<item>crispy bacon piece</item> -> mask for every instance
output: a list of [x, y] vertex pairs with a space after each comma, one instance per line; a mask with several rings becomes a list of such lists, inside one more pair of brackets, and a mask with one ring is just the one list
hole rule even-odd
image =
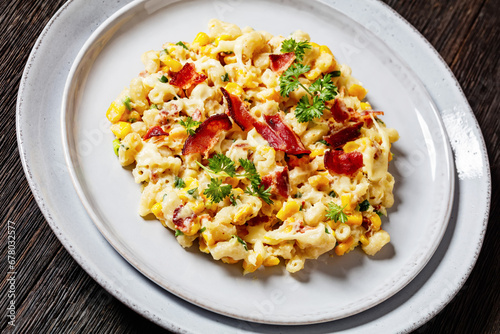
[[305, 155], [300, 158], [294, 157], [296, 156], [290, 155], [292, 156], [288, 156], [288, 159], [287, 164], [290, 170], [294, 169], [296, 167], [300, 166], [304, 166], [310, 163], [311, 159], [309, 155]]
[[346, 153], [340, 150], [329, 150], [325, 153], [324, 160], [324, 164], [327, 170], [335, 174], [352, 175], [356, 173], [363, 165], [363, 155], [359, 152], [354, 152]]
[[222, 131], [229, 131], [232, 127], [232, 123], [226, 114], [216, 114], [205, 120], [196, 130], [194, 135], [188, 137], [184, 145], [182, 152], [183, 154], [200, 153], [206, 155], [211, 148], [216, 144], [219, 139], [219, 136]]
[[270, 146], [277, 150], [285, 152], [289, 154], [298, 154], [311, 153], [304, 146], [297, 135], [283, 122], [280, 115], [278, 114], [271, 116], [263, 115], [267, 125], [259, 122], [255, 122], [254, 125], [258, 133], [269, 142]]
[[197, 73], [194, 63], [186, 63], [180, 71], [172, 74], [172, 79], [170, 80], [170, 84], [178, 87], [184, 89], [188, 89], [190, 86], [199, 84], [207, 79], [206, 75], [201, 73]]
[[288, 167], [284, 166], [279, 170], [271, 174], [262, 177], [262, 184], [266, 189], [271, 186], [271, 192], [276, 193], [284, 197], [288, 197], [289, 191], [289, 184]]
[[332, 147], [334, 149], [344, 145], [344, 144], [357, 138], [360, 136], [360, 130], [363, 125], [363, 122], [359, 122], [352, 124], [332, 133], [328, 136], [323, 137], [325, 141], [327, 141]]
[[331, 109], [332, 115], [336, 122], [342, 123], [350, 118], [350, 113], [344, 102], [339, 98], [336, 98], [333, 105]]
[[290, 53], [277, 54], [273, 54], [269, 55], [270, 59], [270, 67], [272, 71], [278, 73], [276, 74], [281, 75], [294, 61], [296, 57], [294, 52], [288, 52]]
[[169, 135], [159, 126], [155, 126], [150, 128], [143, 138], [145, 140], [146, 140], [152, 137], [159, 136], [164, 136]]
[[193, 223], [195, 217], [193, 212], [190, 216], [182, 218], [178, 216], [180, 216], [180, 211], [183, 209], [184, 205], [181, 205], [175, 209], [173, 213], [173, 222], [176, 228], [183, 232], [184, 233], [188, 233], [190, 230], [191, 226]]
[[230, 116], [239, 126], [243, 131], [247, 131], [251, 129], [254, 125], [255, 120], [248, 110], [239, 97], [229, 93], [225, 89], [221, 87], [221, 91], [227, 102]]

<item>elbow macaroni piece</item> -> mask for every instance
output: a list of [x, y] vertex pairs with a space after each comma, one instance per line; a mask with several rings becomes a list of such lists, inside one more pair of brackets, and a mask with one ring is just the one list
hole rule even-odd
[[[146, 51], [141, 58], [145, 69], [111, 104], [106, 113], [115, 137], [114, 148], [121, 166], [133, 166], [132, 172], [135, 182], [143, 184], [138, 213], [142, 216], [153, 215], [167, 228], [174, 231], [177, 242], [183, 247], [190, 247], [197, 240], [201, 251], [225, 263], [241, 263], [244, 275], [283, 262], [290, 273], [303, 269], [306, 259], [316, 259], [323, 254], [331, 252], [341, 256], [360, 245], [366, 254], [374, 255], [391, 240], [389, 234], [382, 229], [380, 215], [394, 204], [394, 179], [388, 171], [388, 165], [392, 158], [391, 144], [399, 139], [397, 131], [388, 127], [371, 113], [371, 104], [365, 100], [367, 91], [356, 78], [352, 77], [349, 66], [339, 64], [328, 47], [311, 42], [308, 34], [298, 29], [287, 38], [213, 19], [209, 21], [208, 33], [199, 32], [191, 43], [177, 44], [165, 43], [160, 51]], [[344, 123], [336, 121], [333, 113], [334, 99], [325, 102], [323, 114], [308, 122], [298, 122], [295, 112], [299, 100], [309, 94], [300, 86], [287, 96], [280, 93], [281, 72], [271, 70], [271, 55], [280, 54], [285, 41], [290, 38], [309, 45], [301, 62], [311, 68], [297, 79], [306, 87], [333, 71], [340, 71], [340, 76], [333, 76], [332, 82], [338, 89], [337, 97], [348, 107], [349, 118], [346, 122], [363, 121], [359, 136], [335, 149], [362, 156], [363, 166], [351, 175], [331, 173], [325, 167], [325, 156], [331, 148], [323, 138], [343, 128]], [[216, 114], [230, 113], [221, 88], [238, 97], [254, 119], [264, 124], [269, 116], [280, 115], [283, 122], [310, 153], [297, 156], [285, 153], [282, 148], [267, 140], [253, 127], [243, 130], [235, 123], [230, 130], [220, 132], [206, 156], [199, 153], [183, 154], [185, 143], [206, 119]], [[200, 82], [180, 88], [171, 82], [187, 63], [192, 63], [197, 73], [205, 75]], [[207, 159], [218, 153], [234, 162], [234, 174], [209, 172]], [[216, 190], [229, 189], [229, 195], [214, 203], [209, 186], [214, 179], [221, 183]], [[244, 169], [242, 160], [249, 160], [255, 167], [257, 181]], [[270, 200], [264, 200], [263, 192], [267, 192]], [[292, 136], [279, 131], [278, 135]]]

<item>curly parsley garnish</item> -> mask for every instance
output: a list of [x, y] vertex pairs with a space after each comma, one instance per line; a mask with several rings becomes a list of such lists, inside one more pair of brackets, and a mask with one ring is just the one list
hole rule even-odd
[[174, 185], [175, 188], [179, 188], [181, 189], [186, 187], [186, 185], [183, 179], [177, 176], [175, 176]]
[[294, 52], [296, 57], [297, 61], [301, 62], [302, 61], [305, 54], [305, 50], [310, 49], [311, 49], [311, 44], [306, 41], [296, 42], [293, 38], [289, 38], [291, 39], [284, 40], [280, 51], [284, 53]]
[[343, 207], [340, 206], [334, 203], [329, 203], [328, 206], [327, 215], [326, 213], [326, 218], [330, 220], [334, 220], [336, 222], [340, 221], [342, 223], [346, 223], [348, 219], [347, 220], [347, 216], [343, 211], [347, 205]]
[[204, 190], [203, 194], [207, 196], [210, 200], [210, 201], [214, 203], [218, 203], [231, 194], [232, 188], [230, 184], [222, 186], [222, 181], [221, 179], [211, 178], [211, 181], [207, 188]]
[[180, 124], [185, 128], [187, 133], [190, 135], [194, 135], [195, 131], [195, 130], [201, 123], [202, 122], [195, 121], [191, 118], [193, 117], [187, 117], [186, 121], [182, 120], [179, 121]]

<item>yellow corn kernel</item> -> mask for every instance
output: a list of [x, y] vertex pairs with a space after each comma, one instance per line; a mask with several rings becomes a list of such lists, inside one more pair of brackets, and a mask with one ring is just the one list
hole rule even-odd
[[393, 156], [392, 152], [389, 152], [388, 162], [389, 160], [389, 162], [392, 161], [393, 157]]
[[341, 206], [344, 207], [345, 207], [345, 211], [352, 211], [356, 208], [355, 207], [352, 202], [352, 194], [348, 193], [346, 194], [342, 194], [341, 197]]
[[162, 208], [163, 210], [162, 203], [160, 202], [158, 202], [152, 206], [151, 209], [152, 212], [155, 216], [159, 218], [163, 216]]
[[234, 221], [236, 224], [240, 224], [244, 223], [245, 218], [249, 216], [252, 212], [252, 209], [250, 205], [245, 205], [240, 209], [238, 210], [234, 217]]
[[320, 48], [320, 45], [314, 42], [310, 42], [311, 46], [313, 47]]
[[198, 202], [189, 203], [188, 205], [194, 213], [198, 215], [199, 214], [205, 209], [205, 206], [203, 201], [196, 201]]
[[344, 255], [350, 249], [354, 242], [354, 240], [352, 236], [345, 241], [337, 245], [334, 250], [337, 255], [340, 256]]
[[187, 134], [187, 132], [185, 128], [183, 127], [174, 127], [169, 133], [169, 140], [176, 141], [174, 140], [180, 139], [184, 140], [186, 138]]
[[349, 87], [348, 92], [350, 96], [354, 96], [358, 97], [359, 100], [363, 100], [367, 94], [367, 90], [363, 87], [362, 86], [357, 84], [354, 84]]
[[369, 217], [372, 227], [375, 231], [378, 231], [380, 229], [381, 225], [381, 219], [378, 214], [374, 214]]
[[116, 101], [112, 102], [106, 113], [106, 116], [110, 122], [115, 123], [119, 121], [123, 115], [125, 111], [126, 107], [123, 103], [118, 103]]
[[284, 231], [285, 233], [289, 233], [292, 232], [293, 228], [293, 225], [289, 225], [285, 227]]
[[184, 232], [185, 235], [190, 236], [195, 235], [200, 229], [200, 224], [197, 222], [191, 225], [189, 230], [188, 232]]
[[198, 183], [197, 179], [196, 179], [192, 177], [186, 177], [185, 180], [184, 179], [186, 185], [184, 189], [187, 190], [194, 188], [190, 185], [194, 184], [194, 187], [198, 187]]
[[166, 66], [169, 70], [173, 72], [177, 72], [181, 70], [183, 66], [180, 62], [176, 60], [169, 56], [166, 57], [164, 62]]
[[233, 189], [233, 191], [235, 195], [235, 196], [243, 194], [245, 192], [240, 188], [237, 188]]
[[232, 82], [231, 82], [227, 84], [225, 88], [229, 93], [237, 96], [241, 95], [243, 92], [243, 90], [241, 86], [236, 83]]
[[213, 59], [217, 59], [218, 57], [218, 55], [213, 53], [212, 52], [214, 48], [214, 46], [210, 44], [202, 47], [201, 48], [200, 53], [203, 55]]
[[238, 262], [238, 260], [234, 260], [233, 258], [229, 257], [222, 257], [221, 259], [223, 263], [230, 264], [234, 264]]
[[198, 44], [201, 46], [204, 46], [210, 43], [210, 38], [207, 34], [203, 32], [199, 32], [196, 36], [194, 40], [193, 39], [193, 44], [197, 43]]
[[132, 111], [131, 113], [130, 111], [130, 114], [128, 118], [128, 121], [132, 123], [140, 120], [141, 118], [140, 114], [136, 111]]
[[318, 68], [314, 68], [304, 74], [307, 79], [312, 81], [317, 79], [320, 75], [322, 73], [320, 69]]
[[274, 256], [269, 256], [264, 260], [263, 265], [267, 267], [271, 266], [275, 266], [279, 264], [280, 263], [280, 259], [278, 257]]
[[343, 147], [343, 151], [346, 153], [349, 153], [354, 151], [359, 148], [359, 146], [356, 142], [352, 141], [349, 141], [351, 142], [347, 142]]
[[118, 139], [122, 139], [128, 134], [132, 131], [131, 124], [127, 122], [119, 122], [117, 123], [112, 125], [110, 128], [113, 133]]
[[272, 100], [278, 102], [279, 102], [280, 98], [280, 96], [278, 92], [276, 90], [272, 89], [267, 89], [263, 91], [259, 94], [262, 99], [265, 100]]
[[363, 111], [368, 110], [372, 110], [372, 108], [370, 104], [371, 103], [365, 102], [361, 102], [360, 105], [360, 107]]
[[324, 53], [327, 53], [333, 56], [333, 54], [331, 50], [330, 50], [328, 46], [324, 45], [321, 45], [320, 47], [320, 51]]
[[201, 252], [209, 254], [210, 253], [208, 247], [203, 238], [200, 238], [199, 241], [199, 249]]
[[215, 242], [213, 238], [211, 233], [207, 230], [203, 233], [202, 232], [202, 237], [204, 241], [207, 246], [211, 246], [214, 245]]
[[285, 204], [279, 211], [277, 214], [277, 218], [283, 221], [287, 219], [289, 217], [298, 212], [299, 212], [300, 206], [298, 202], [293, 200], [288, 200]]
[[326, 176], [320, 175], [316, 175], [314, 176], [313, 176], [308, 179], [308, 183], [312, 186], [317, 188], [327, 186], [330, 184], [329, 180]]
[[369, 241], [367, 237], [363, 234], [362, 234], [359, 239], [360, 242], [364, 245], [370, 244], [369, 243]]
[[218, 46], [220, 41], [223, 40], [231, 40], [232, 38], [231, 36], [226, 34], [223, 34], [219, 36], [215, 39], [214, 43], [216, 47], [217, 46]]
[[310, 154], [310, 158], [313, 158], [317, 156], [321, 156], [324, 155], [325, 151], [324, 149], [320, 148], [318, 149], [314, 149]]
[[355, 212], [352, 214], [347, 216], [348, 219], [347, 224], [352, 225], [361, 225], [362, 223], [362, 216], [361, 212]]
[[263, 262], [263, 259], [261, 254], [258, 254], [256, 258], [256, 262], [255, 265], [250, 263], [245, 259], [243, 262], [243, 267], [245, 271], [245, 273], [249, 273], [253, 272], [261, 266]]

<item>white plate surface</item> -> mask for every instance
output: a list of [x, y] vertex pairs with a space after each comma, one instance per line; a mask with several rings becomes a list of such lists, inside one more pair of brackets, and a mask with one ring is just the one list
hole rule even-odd
[[[21, 155], [27, 176], [36, 198], [49, 223], [68, 250], [82, 266], [101, 284], [123, 302], [152, 320], [170, 329], [192, 332], [204, 332], [208, 329], [222, 333], [233, 332], [237, 327], [242, 332], [274, 332], [281, 327], [255, 324], [219, 316], [195, 307], [163, 291], [132, 268], [111, 248], [94, 227], [71, 186], [68, 172], [64, 165], [64, 156], [60, 147], [61, 133], [58, 127], [59, 109], [64, 84], [72, 61], [89, 35], [81, 27], [97, 26], [122, 4], [110, 2], [96, 10], [98, 2], [74, 1], [65, 6], [48, 25], [34, 49], [23, 77], [18, 102], [18, 136]], [[433, 50], [414, 30], [381, 3], [363, 2], [365, 11], [351, 4], [331, 1], [331, 5], [366, 25], [386, 41], [408, 63], [414, 68], [437, 104], [444, 119], [450, 136], [455, 150], [455, 162], [458, 172], [458, 182], [451, 220], [442, 243], [428, 265], [406, 288], [385, 302], [359, 315], [319, 325], [308, 326], [307, 332], [327, 332], [344, 330], [348, 332], [369, 332], [375, 325], [379, 330], [405, 331], [421, 324], [438, 311], [448, 302], [464, 282], [474, 263], [481, 245], [489, 206], [489, 168], [480, 131], [455, 80]], [[235, 10], [230, 0], [218, 17], [224, 19]], [[469, 224], [470, 219], [483, 216], [483, 224]], [[290, 333], [303, 331], [305, 326], [287, 328]], [[469, 158], [474, 155], [482, 157], [474, 162]], [[34, 115], [28, 111], [34, 109], [43, 111]], [[41, 87], [38, 83], [42, 78], [47, 84]], [[465, 204], [472, 202], [477, 204], [472, 207]], [[396, 226], [392, 216], [390, 226]], [[415, 47], [420, 53], [415, 57]], [[360, 77], [367, 86], [367, 79]], [[467, 150], [461, 150], [465, 143]]]
[[[434, 104], [416, 75], [385, 44], [363, 27], [341, 13], [323, 5], [290, 0], [279, 3], [268, 1], [242, 2], [231, 16], [231, 23], [285, 35], [299, 28], [310, 33], [313, 41], [330, 46], [340, 62], [347, 62], [370, 92], [368, 98], [376, 110], [385, 110], [385, 123], [401, 132], [401, 139], [394, 147], [396, 159], [392, 171], [396, 178], [395, 204], [384, 227], [391, 235], [392, 243], [371, 259], [358, 250], [340, 258], [324, 255], [317, 261], [308, 261], [304, 271], [293, 276], [283, 271], [283, 266], [242, 276], [239, 266], [229, 266], [214, 261], [195, 249], [187, 251], [178, 245], [172, 233], [156, 221], [143, 220], [137, 213], [141, 187], [134, 183], [130, 170], [121, 168], [111, 148], [113, 138], [104, 114], [110, 103], [130, 81], [142, 71], [141, 54], [148, 50], [161, 48], [164, 43], [192, 39], [198, 31], [206, 30], [208, 21], [219, 14], [211, 1], [185, 1], [172, 4], [162, 1], [139, 1], [124, 8], [103, 24], [88, 41], [77, 58], [68, 78], [62, 109], [63, 140], [70, 170], [77, 190], [85, 206], [99, 229], [116, 250], [145, 275], [174, 294], [210, 310], [241, 319], [274, 324], [303, 324], [330, 321], [358, 313], [383, 301], [404, 287], [423, 268], [438, 246], [446, 227], [451, 210], [454, 181], [451, 150]], [[362, 53], [353, 53], [351, 49], [363, 41], [369, 41]]]

